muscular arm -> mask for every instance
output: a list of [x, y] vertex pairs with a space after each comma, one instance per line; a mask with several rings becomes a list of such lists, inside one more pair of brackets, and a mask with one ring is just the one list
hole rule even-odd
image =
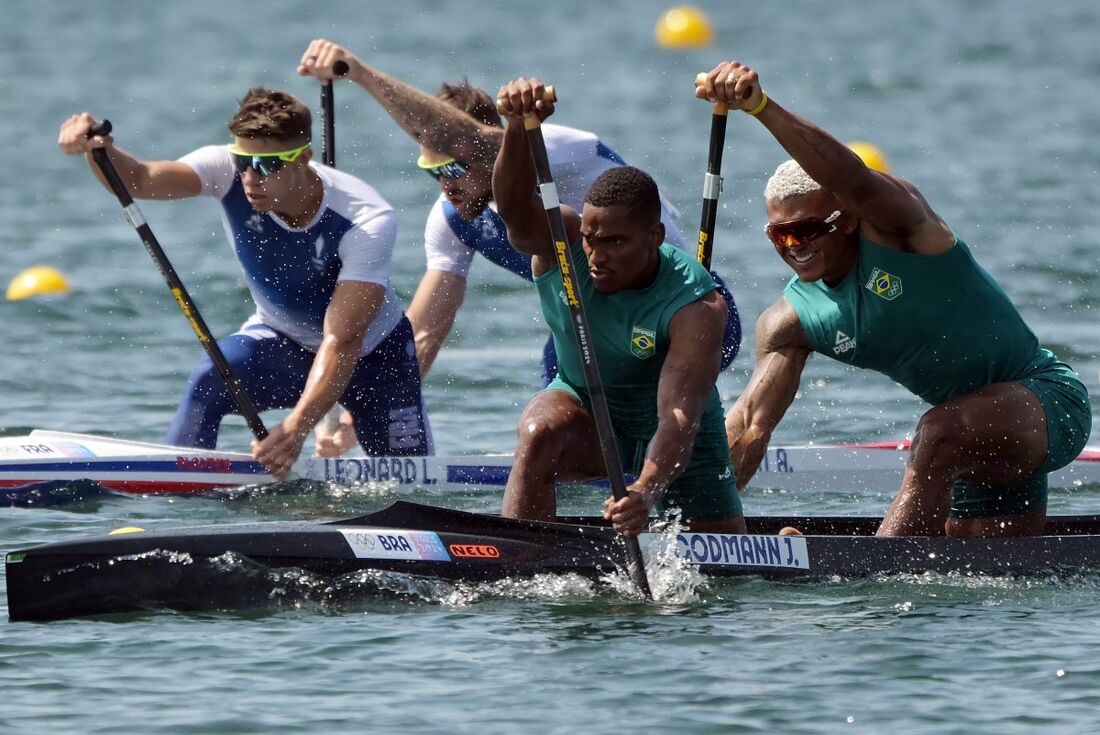
[[281, 480], [289, 472], [300, 453], [304, 442], [313, 428], [337, 402], [349, 383], [359, 357], [364, 334], [380, 308], [385, 296], [385, 287], [374, 283], [348, 280], [339, 282], [325, 314], [323, 339], [314, 360], [301, 397], [288, 416], [270, 431], [265, 440], [252, 442], [253, 456]]
[[284, 422], [284, 426], [305, 436], [340, 398], [349, 383], [360, 355], [363, 336], [380, 308], [385, 295], [385, 287], [374, 283], [358, 281], [340, 281], [326, 312], [324, 322], [324, 334], [299, 401]]
[[459, 274], [436, 270], [426, 270], [407, 311], [413, 329], [421, 378], [427, 375], [443, 343], [453, 327], [457, 312], [464, 299], [468, 279]]
[[720, 371], [721, 343], [727, 317], [725, 303], [716, 290], [706, 296], [680, 309], [669, 324], [670, 347], [661, 372], [658, 393], [658, 426], [648, 446], [643, 467], [632, 490], [642, 490], [650, 507], [662, 497], [671, 483], [680, 475], [690, 462], [694, 442], [707, 403]]
[[399, 126], [423, 147], [469, 162], [491, 162], [500, 146], [503, 135], [502, 129], [483, 124], [464, 112], [361, 62], [357, 68], [352, 66], [353, 80], [378, 101]]
[[908, 182], [868, 168], [850, 148], [810, 121], [788, 111], [772, 100], [758, 117], [779, 142], [813, 179], [835, 194], [845, 209], [859, 218], [867, 236], [878, 243], [931, 253], [942, 252], [955, 244], [953, 235], [916, 188]]
[[811, 351], [794, 309], [782, 298], [761, 314], [756, 327], [756, 364], [748, 385], [726, 415], [726, 429], [739, 489], [743, 489], [755, 473], [764, 456], [773, 431], [793, 401], [798, 388], [801, 375]]
[[[188, 165], [179, 161], [142, 161], [113, 146], [107, 149], [109, 158], [133, 197], [139, 199], [166, 200], [187, 198], [198, 196], [202, 190], [202, 185], [197, 173]], [[109, 185], [89, 152], [85, 157], [89, 167], [103, 186], [109, 190]]]
[[[532, 272], [539, 276], [551, 269], [556, 261], [553, 241], [542, 202], [534, 193], [536, 185], [535, 169], [522, 120], [513, 118], [509, 120], [503, 143], [493, 168], [493, 195], [497, 205], [497, 211], [506, 225], [509, 240], [517, 251], [532, 255]], [[570, 241], [575, 240], [579, 229], [579, 219], [573, 210], [563, 206], [562, 211]]]
[[337, 402], [349, 383], [359, 357], [364, 333], [380, 308], [385, 295], [385, 287], [373, 283], [357, 281], [342, 281], [337, 286], [325, 316], [322, 343], [316, 354], [301, 397], [288, 416], [270, 431], [270, 435], [261, 441], [252, 441], [253, 456], [275, 475], [282, 478], [290, 471], [310, 431]]
[[104, 149], [123, 182], [133, 197], [141, 199], [158, 199], [162, 200], [192, 197], [200, 195], [202, 186], [198, 174], [188, 165], [178, 161], [142, 161], [114, 146], [112, 136], [96, 136], [90, 139], [86, 135], [89, 127], [96, 123], [96, 119], [88, 113], [82, 113], [71, 117], [62, 124], [59, 134], [58, 145], [66, 153], [72, 155], [83, 154], [89, 167], [106, 190], [110, 187], [93, 158], [92, 151], [96, 148]]
[[[790, 112], [773, 100], [769, 100], [756, 117], [812, 178], [837, 197], [846, 210], [858, 218], [866, 235], [880, 244], [897, 249], [928, 254], [943, 252], [955, 245], [953, 235], [916, 188], [908, 182], [870, 169], [845, 145], [813, 123]], [[697, 87], [696, 96], [725, 103], [734, 109], [755, 110], [764, 99], [757, 72], [735, 61], [721, 63], [706, 75], [705, 83]]]
[[312, 42], [303, 56], [298, 68], [298, 74], [311, 74], [322, 79], [333, 79], [332, 64], [339, 60], [345, 61], [349, 67], [347, 77], [357, 83], [380, 104], [397, 124], [419, 144], [430, 150], [448, 154], [469, 163], [476, 162], [491, 163], [501, 143], [503, 131], [499, 128], [483, 124], [464, 112], [368, 65], [345, 48], [324, 39], [317, 39]]

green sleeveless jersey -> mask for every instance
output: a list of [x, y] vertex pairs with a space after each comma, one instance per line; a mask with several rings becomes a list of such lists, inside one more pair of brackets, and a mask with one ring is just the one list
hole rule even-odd
[[[647, 439], [655, 432], [657, 424], [657, 396], [660, 373], [669, 349], [668, 326], [676, 311], [717, 289], [715, 282], [707, 270], [688, 255], [667, 243], [660, 246], [660, 266], [654, 282], [646, 288], [602, 295], [593, 288], [582, 245], [579, 241], [572, 246], [573, 260], [581, 266], [576, 272], [599, 368], [615, 430], [624, 437]], [[576, 343], [560, 270], [556, 267], [534, 279], [540, 298], [542, 312], [551, 330], [557, 355], [559, 378], [587, 401], [583, 365]], [[699, 433], [724, 425], [718, 390], [712, 387]]]
[[1000, 286], [975, 260], [962, 239], [945, 254], [923, 255], [884, 249], [861, 236], [857, 261], [843, 281], [833, 289], [822, 281], [804, 282], [795, 277], [787, 285], [783, 294], [796, 312], [812, 349], [844, 363], [883, 373], [934, 406], [992, 383], [1019, 380], [1055, 364], [1054, 355], [1039, 346], [1037, 339]]

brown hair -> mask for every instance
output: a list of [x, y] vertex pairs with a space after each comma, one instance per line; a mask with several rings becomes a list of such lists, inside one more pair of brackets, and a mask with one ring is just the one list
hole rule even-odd
[[293, 144], [301, 145], [311, 140], [311, 113], [308, 107], [297, 98], [287, 93], [262, 87], [257, 87], [249, 90], [240, 102], [238, 111], [227, 125], [233, 136], [245, 139], [262, 138], [273, 138]]
[[443, 83], [436, 97], [442, 101], [467, 113], [484, 124], [496, 127], [503, 127], [502, 122], [494, 101], [485, 91], [471, 86], [465, 77], [461, 83]]

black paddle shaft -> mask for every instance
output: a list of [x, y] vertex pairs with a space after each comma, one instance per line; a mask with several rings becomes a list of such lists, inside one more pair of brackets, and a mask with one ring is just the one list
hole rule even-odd
[[[322, 156], [324, 165], [335, 167], [335, 136], [334, 113], [334, 98], [332, 81], [324, 81], [321, 86], [322, 117], [323, 135], [323, 147]], [[333, 71], [339, 76], [344, 76], [350, 68], [345, 61], [341, 60], [333, 63]]]
[[[539, 121], [536, 115], [528, 115], [525, 119], [525, 126], [543, 202], [570, 311], [574, 336], [583, 363], [584, 375], [599, 443], [614, 498], [621, 499], [627, 496], [627, 490], [609, 411], [589, 326], [576, 275], [576, 265], [573, 259]], [[635, 536], [625, 539], [632, 579], [647, 599], [652, 599], [639, 542]]]
[[722, 189], [721, 168], [727, 120], [727, 107], [723, 104], [716, 104], [713, 111], [710, 134], [707, 169], [704, 181], [702, 212], [698, 243], [697, 260], [706, 268], [710, 270], [713, 250], [713, 244], [719, 196]]
[[[238, 377], [226, 359], [181, 280], [137, 206], [103, 147], [92, 150], [93, 159], [106, 179], [123, 209], [126, 218], [135, 229], [147, 251], [154, 261], [168, 285], [175, 300], [194, 331], [203, 347], [222, 377], [230, 394], [255, 437], [261, 441], [269, 435], [254, 405], [244, 389]], [[107, 135], [112, 131], [111, 123], [106, 119], [89, 128], [88, 136]]]

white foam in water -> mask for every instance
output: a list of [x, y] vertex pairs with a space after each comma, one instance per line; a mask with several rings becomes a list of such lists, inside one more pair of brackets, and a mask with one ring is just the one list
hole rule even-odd
[[597, 595], [597, 586], [592, 581], [575, 574], [547, 574], [526, 578], [510, 578], [488, 582], [455, 582], [384, 571], [368, 570], [342, 578], [340, 584], [346, 587], [350, 585], [366, 590], [386, 593], [391, 596], [452, 607], [467, 607], [489, 599], [533, 600], [550, 602], [571, 599], [591, 599]]
[[349, 483], [326, 482], [325, 487], [328, 495], [336, 499], [343, 499], [351, 497], [362, 497], [375, 498], [396, 495], [407, 495], [414, 492], [414, 488], [403, 488], [397, 480], [389, 480], [387, 481], [372, 481]]
[[[678, 554], [678, 536], [684, 528], [677, 513], [657, 532], [652, 534], [649, 542], [643, 549], [647, 578], [655, 601], [660, 603], [681, 604], [698, 600], [698, 592], [707, 588], [709, 582], [696, 566]], [[621, 569], [603, 580], [617, 592], [625, 596], [638, 596], [639, 592], [627, 570]]]
[[596, 585], [592, 581], [575, 574], [545, 574], [527, 578], [508, 578], [491, 582], [477, 583], [456, 583], [450, 593], [438, 600], [443, 604], [451, 606], [462, 607], [477, 603], [486, 599], [499, 598], [517, 600], [550, 602], [573, 599], [591, 599], [597, 595]]
[[[315, 602], [366, 601], [381, 594], [381, 599], [396, 599], [463, 608], [489, 600], [506, 600], [556, 602], [574, 600], [590, 600], [603, 596], [640, 600], [640, 592], [624, 567], [595, 581], [577, 574], [544, 574], [483, 582], [451, 581], [421, 577], [397, 572], [370, 570], [347, 575], [335, 580], [296, 569], [267, 570], [275, 584], [271, 601], [289, 601], [295, 598], [311, 599]], [[677, 553], [678, 543], [677, 537], [682, 528], [679, 518], [673, 518], [657, 533], [651, 535], [644, 549], [647, 576], [656, 602], [669, 605], [694, 603], [709, 586], [707, 579], [697, 567]], [[219, 560], [227, 570], [241, 565], [241, 559], [227, 558]]]
[[382, 498], [390, 496], [411, 494], [416, 491], [415, 487], [403, 486], [396, 480], [376, 480], [361, 482], [334, 482], [301, 481], [295, 480], [288, 483], [264, 483], [247, 485], [236, 488], [226, 488], [211, 492], [210, 495], [232, 501], [251, 500], [272, 496], [279, 496], [289, 493], [300, 497], [321, 496], [339, 499], [362, 497], [369, 498]]

